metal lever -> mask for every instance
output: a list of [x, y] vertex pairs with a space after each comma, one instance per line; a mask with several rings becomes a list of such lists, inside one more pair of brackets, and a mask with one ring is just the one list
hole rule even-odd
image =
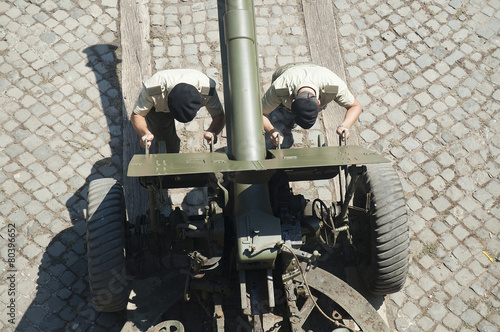
[[147, 155], [149, 158], [149, 151], [148, 142], [146, 138], [144, 140], [145, 150], [146, 157]]
[[[346, 131], [349, 129], [347, 129], [343, 131], [341, 135], [339, 135], [339, 146], [345, 145], [343, 146], [347, 145], [347, 136]], [[341, 143], [344, 142], [344, 144]]]
[[[347, 165], [340, 165], [339, 168], [339, 181], [340, 201], [341, 205], [343, 206], [345, 202], [344, 201], [344, 197], [342, 182], [342, 169], [344, 172], [345, 180], [346, 192], [347, 190]], [[346, 128], [342, 133], [339, 137], [339, 146], [342, 147], [342, 142], [344, 141], [344, 146], [347, 146], [347, 136], [346, 132], [350, 129], [347, 128], [348, 127], [342, 126]]]

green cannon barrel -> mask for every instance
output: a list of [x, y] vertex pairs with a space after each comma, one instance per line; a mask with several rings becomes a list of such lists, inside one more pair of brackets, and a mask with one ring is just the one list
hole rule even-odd
[[[253, 0], [226, 0], [223, 19], [223, 31], [221, 37], [221, 50], [225, 82], [224, 83], [226, 106], [229, 158], [240, 161], [255, 161], [264, 160], [266, 156], [266, 151], [264, 139], [259, 75]], [[277, 251], [271, 243], [275, 243], [281, 240], [280, 220], [273, 215], [271, 210], [267, 183], [254, 183], [243, 183], [236, 179], [233, 184], [234, 216], [237, 233], [238, 260], [240, 269], [260, 267], [267, 268], [274, 266]]]
[[265, 158], [266, 153], [263, 132], [262, 112], [256, 39], [253, 0], [226, 0], [226, 11], [223, 19], [224, 25], [225, 45], [227, 52], [227, 85], [224, 89], [228, 89], [229, 103], [226, 103], [228, 110], [228, 131], [231, 149], [231, 157], [236, 160], [261, 160]]

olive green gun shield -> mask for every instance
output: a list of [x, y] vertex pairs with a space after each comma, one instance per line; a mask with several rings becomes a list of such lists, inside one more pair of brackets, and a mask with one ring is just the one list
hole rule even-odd
[[260, 172], [277, 170], [281, 169], [291, 173], [297, 170], [303, 169], [336, 167], [346, 165], [385, 163], [391, 162], [378, 154], [358, 146], [344, 146], [340, 147], [320, 147], [293, 149], [270, 150], [267, 159], [254, 161], [242, 160], [232, 160], [224, 153], [220, 152], [165, 154], [135, 155], [130, 162], [127, 175], [131, 177], [174, 175], [183, 175], [218, 172], [223, 173], [233, 173], [252, 172], [257, 176]]

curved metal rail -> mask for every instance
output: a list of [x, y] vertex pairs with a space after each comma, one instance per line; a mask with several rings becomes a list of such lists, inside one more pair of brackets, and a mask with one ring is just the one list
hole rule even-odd
[[[315, 268], [311, 267], [305, 275], [309, 286], [327, 296], [344, 309], [360, 327], [362, 331], [377, 332], [391, 332], [386, 323], [369, 302], [359, 293], [344, 281], [320, 268]], [[302, 269], [304, 272], [308, 263], [301, 263]]]

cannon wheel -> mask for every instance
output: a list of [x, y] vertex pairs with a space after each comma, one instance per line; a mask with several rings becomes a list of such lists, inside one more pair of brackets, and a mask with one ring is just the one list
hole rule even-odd
[[89, 281], [92, 300], [95, 310], [102, 312], [117, 312], [125, 309], [128, 301], [128, 289], [126, 276], [125, 239], [126, 212], [123, 188], [115, 179], [105, 178], [90, 181], [87, 201], [88, 205], [87, 214], [87, 246]]
[[358, 258], [357, 265], [362, 284], [370, 292], [376, 295], [384, 295], [397, 292], [403, 287], [408, 270], [409, 250], [409, 230], [405, 197], [399, 177], [397, 173], [390, 164], [375, 164], [366, 166], [366, 170], [358, 181], [354, 194], [353, 205], [358, 208], [357, 211], [364, 210], [364, 213], [353, 211], [354, 216], [353, 244], [357, 250]]

